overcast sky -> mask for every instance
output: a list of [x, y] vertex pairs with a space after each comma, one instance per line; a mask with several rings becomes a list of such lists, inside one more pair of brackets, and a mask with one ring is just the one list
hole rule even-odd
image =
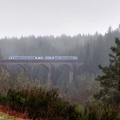
[[0, 0], [0, 39], [1, 37], [10, 36], [8, 37], [16, 36], [20, 37], [21, 35], [26, 36], [33, 35], [37, 36], [44, 35], [53, 35], [58, 36], [62, 34], [72, 35], [71, 36], [79, 34], [93, 34], [97, 31], [103, 34], [107, 31], [109, 26], [112, 26], [113, 29], [117, 28], [120, 23], [120, 0]]

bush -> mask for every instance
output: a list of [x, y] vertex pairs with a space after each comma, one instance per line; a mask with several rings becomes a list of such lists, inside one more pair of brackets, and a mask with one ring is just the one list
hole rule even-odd
[[6, 102], [12, 110], [23, 113], [26, 112], [28, 113], [29, 118], [33, 119], [33, 120], [37, 118], [42, 118], [51, 120], [55, 120], [56, 118], [62, 120], [69, 120], [71, 118], [72, 120], [78, 118], [79, 116], [78, 112], [76, 110], [76, 105], [62, 99], [59, 95], [57, 90], [56, 89], [52, 89], [48, 91], [47, 89], [43, 88], [40, 87], [38, 90], [38, 88], [22, 90], [20, 91], [12, 90], [10, 89], [7, 94], [6, 98], [7, 100]]
[[17, 91], [18, 90], [12, 90], [10, 89], [7, 94], [7, 96], [0, 96], [0, 102], [3, 103], [14, 111], [18, 112], [19, 113], [26, 113], [30, 119], [34, 119], [32, 120], [38, 119], [57, 120], [120, 120], [120, 110], [104, 104], [98, 105], [100, 104], [95, 104], [91, 103], [85, 107], [81, 106], [82, 105], [73, 104], [68, 101], [66, 101], [59, 96], [58, 91], [59, 90], [53, 89], [49, 90], [40, 87], [40, 88], [29, 89]]
[[8, 71], [8, 70], [3, 67], [0, 66], [0, 92], [2, 95], [6, 95], [9, 89], [11, 89], [11, 88], [15, 90], [29, 89], [34, 87], [38, 87], [40, 86], [40, 82], [37, 80], [30, 80], [29, 76], [28, 76], [23, 72], [21, 70], [21, 72], [17, 74], [13, 74]]

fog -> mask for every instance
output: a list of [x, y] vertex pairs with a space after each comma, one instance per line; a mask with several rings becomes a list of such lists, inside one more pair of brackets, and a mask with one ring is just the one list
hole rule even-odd
[[[66, 56], [77, 56], [80, 60], [84, 62], [85, 60], [85, 55], [86, 57], [88, 53], [85, 51], [87, 51], [88, 43], [90, 47], [90, 59], [94, 61], [94, 57], [95, 51], [99, 52], [97, 53], [103, 56], [104, 59], [100, 62], [105, 62], [104, 58], [105, 59], [108, 59], [107, 55], [109, 51], [109, 48], [114, 42], [114, 38], [118, 36], [119, 38], [119, 26], [118, 28], [114, 30], [110, 27], [104, 36], [98, 33], [96, 33], [93, 35], [81, 35], [81, 34], [71, 37], [72, 36], [63, 35], [58, 37], [50, 36], [37, 36], [39, 37], [32, 36], [17, 38], [14, 37], [10, 38], [5, 37], [7, 38], [0, 39], [0, 45], [2, 57], [2, 59], [8, 59], [9, 56], [61, 56], [59, 55]], [[104, 54], [100, 51], [97, 49], [102, 48], [105, 50]], [[112, 32], [112, 37], [110, 37], [110, 35]], [[104, 48], [106, 44], [108, 47]], [[108, 43], [105, 42], [107, 41]]]
[[[61, 93], [66, 96], [70, 96], [74, 102], [80, 102], [84, 104], [89, 98], [91, 94], [90, 87], [95, 84], [95, 77], [101, 72], [98, 66], [100, 64], [104, 66], [109, 65], [109, 59], [110, 47], [115, 45], [115, 39], [116, 37], [120, 38], [120, 13], [119, 15], [120, 7], [120, 0], [0, 0], [0, 61], [8, 60], [8, 56], [77, 56], [82, 65], [77, 71], [72, 83], [69, 82], [69, 69], [67, 66], [63, 65], [56, 69], [55, 76], [55, 81], [52, 81], [52, 85], [54, 85], [60, 89]], [[44, 65], [38, 65], [31, 73], [32, 79], [40, 81], [41, 85], [51, 82], [47, 77], [48, 71]], [[22, 70], [19, 65], [15, 65], [10, 68], [12, 72], [12, 77], [16, 72], [19, 76]], [[26, 78], [22, 76], [23, 80]], [[29, 74], [23, 73], [27, 75]]]
[[119, 8], [120, 1], [118, 0], [90, 0], [92, 1], [85, 0], [49, 0], [51, 1], [45, 0], [0, 0], [0, 18], [1, 16], [0, 23], [0, 38], [7, 36], [10, 37], [17, 37], [33, 35], [38, 36], [50, 36], [48, 35], [60, 36], [64, 34], [72, 36], [79, 34], [91, 34], [93, 35], [96, 31], [104, 35], [110, 25], [114, 29], [116, 29], [119, 23], [120, 19], [120, 15], [118, 11], [120, 11], [120, 6]]

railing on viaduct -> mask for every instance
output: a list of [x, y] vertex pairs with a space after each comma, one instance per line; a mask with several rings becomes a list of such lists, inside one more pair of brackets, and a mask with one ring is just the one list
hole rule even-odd
[[48, 74], [47, 76], [49, 80], [53, 80], [54, 79], [54, 75], [55, 71], [60, 65], [64, 65], [68, 66], [69, 70], [69, 82], [71, 83], [76, 75], [78, 71], [79, 67], [80, 68], [82, 64], [79, 60], [0, 60], [0, 65], [2, 65], [8, 67], [14, 65], [20, 65], [30, 76], [31, 74], [31, 70], [32, 72], [33, 68], [39, 65], [44, 65], [48, 70]]

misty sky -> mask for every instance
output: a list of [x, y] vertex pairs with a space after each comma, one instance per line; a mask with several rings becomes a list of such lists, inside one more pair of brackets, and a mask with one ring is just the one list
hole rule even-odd
[[117, 28], [120, 23], [120, 0], [0, 0], [0, 39], [1, 37], [10, 36], [8, 37], [16, 36], [20, 37], [21, 35], [25, 36], [34, 35], [43, 35], [53, 35], [57, 36], [63, 34], [71, 35], [71, 36], [79, 34], [93, 34], [97, 31], [103, 34], [107, 31], [109, 26], [112, 26], [113, 29]]

